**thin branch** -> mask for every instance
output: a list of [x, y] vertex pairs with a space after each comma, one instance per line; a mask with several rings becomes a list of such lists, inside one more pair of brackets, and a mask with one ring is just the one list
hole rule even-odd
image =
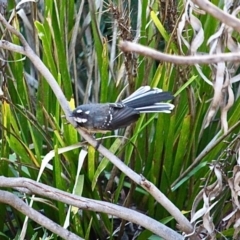
[[11, 206], [17, 210], [30, 218], [42, 226], [66, 240], [71, 239], [76, 240], [84, 240], [73, 233], [72, 233], [51, 220], [32, 208], [30, 207], [23, 201], [13, 194], [9, 192], [1, 190], [0, 191], [0, 202], [7, 204]]
[[226, 53], [220, 54], [206, 55], [184, 56], [179, 56], [163, 53], [148, 47], [135, 43], [127, 41], [121, 41], [119, 44], [120, 49], [123, 51], [131, 52], [135, 52], [141, 55], [142, 55], [153, 58], [157, 60], [181, 65], [185, 64], [187, 65], [204, 64], [208, 64], [222, 62], [228, 61], [231, 62], [240, 62], [240, 53]]
[[[0, 187], [5, 187], [18, 188], [28, 189], [32, 194], [36, 194], [42, 196], [74, 206], [79, 208], [88, 210], [96, 212], [100, 212], [116, 216], [139, 225], [166, 239], [173, 240], [171, 239], [182, 240], [183, 236], [155, 220], [145, 215], [133, 210], [110, 203], [86, 198], [78, 196], [62, 191], [41, 183], [36, 182], [32, 180], [24, 178], [9, 178], [0, 176]], [[33, 215], [29, 216], [27, 212], [23, 212], [35, 221], [38, 222]], [[17, 206], [13, 206], [20, 211], [22, 211]], [[2, 201], [1, 198], [2, 195], [0, 195], [0, 201]], [[7, 204], [13, 205], [12, 202]], [[67, 239], [73, 239], [72, 237]], [[18, 199], [21, 203], [23, 202]], [[15, 196], [14, 202], [16, 198]], [[29, 207], [27, 210], [29, 211]]]
[[[0, 48], [1, 48], [12, 51], [20, 53], [24, 55], [25, 55], [25, 51], [23, 47], [15, 44], [10, 43], [10, 42], [3, 40], [1, 40], [0, 43]], [[4, 61], [4, 59], [0, 59], [3, 61]]]
[[219, 8], [213, 4], [209, 1], [203, 0], [192, 0], [192, 2], [199, 6], [199, 7], [207, 12], [213, 16], [221, 22], [222, 22], [231, 27], [240, 33], [240, 20], [224, 11]]

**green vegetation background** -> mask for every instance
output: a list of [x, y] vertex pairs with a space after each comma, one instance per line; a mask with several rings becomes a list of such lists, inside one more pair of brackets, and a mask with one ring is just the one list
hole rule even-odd
[[[172, 185], [182, 172], [187, 169], [216, 136], [221, 130], [218, 114], [208, 128], [204, 129], [203, 121], [213, 95], [213, 88], [203, 81], [193, 66], [179, 66], [136, 55], [124, 55], [118, 48], [118, 40], [133, 40], [136, 36], [136, 29], [139, 28], [139, 43], [170, 54], [180, 54], [174, 29], [182, 12], [182, 1], [177, 1], [178, 5], [173, 4], [171, 9], [165, 9], [155, 0], [149, 9], [149, 1], [143, 1], [140, 10], [137, 1], [129, 2], [115, 1], [119, 13], [107, 3], [96, 2], [100, 7], [90, 0], [85, 2], [65, 0], [66, 1], [45, 1], [44, 5], [30, 4], [27, 16], [32, 28], [28, 30], [21, 16], [15, 16], [11, 24], [23, 33], [58, 82], [69, 101], [74, 100], [76, 106], [86, 101], [99, 102], [115, 102], [124, 88], [131, 92], [143, 85], [149, 85], [176, 93], [175, 108], [172, 114], [145, 115], [129, 130], [128, 139], [121, 145], [114, 136], [102, 142], [109, 149], [115, 149], [117, 155], [136, 172], [144, 176], [158, 187], [174, 204], [188, 216], [195, 198], [205, 183], [201, 180], [211, 174], [207, 163], [225, 158], [224, 150], [228, 149], [228, 145], [238, 128], [224, 141], [220, 141], [215, 147], [210, 149], [196, 166], [172, 189]], [[81, 140], [74, 128], [66, 123], [56, 98], [45, 80], [34, 69], [28, 59], [22, 60], [23, 56], [9, 51], [6, 56], [9, 61], [2, 69], [6, 81], [3, 85], [4, 98], [8, 101], [2, 100], [0, 156], [0, 175], [12, 177], [25, 177], [36, 180], [42, 160], [50, 151], [77, 143]], [[82, 196], [95, 199], [99, 199], [136, 208], [154, 219], [164, 222], [174, 229], [176, 223], [160, 205], [155, 203], [154, 199], [114, 168], [112, 164], [104, 160], [104, 164], [100, 165], [102, 158], [93, 148], [89, 148], [80, 176], [77, 191]], [[50, 163], [53, 168], [46, 168], [41, 178], [41, 182], [68, 192], [73, 192], [81, 148], [54, 157]], [[84, 238], [103, 239], [114, 231], [114, 220], [101, 213], [101, 224], [99, 224], [99, 214], [82, 210], [80, 214], [72, 211], [70, 230]], [[20, 231], [25, 216], [0, 203], [0, 232], [7, 236], [15, 237]], [[34, 208], [45, 213], [47, 217], [62, 225], [66, 216], [66, 209], [64, 204], [52, 201], [50, 205], [40, 201], [34, 203]], [[202, 23], [206, 39], [218, 28], [218, 21], [207, 14], [199, 17]], [[238, 98], [229, 113], [229, 127], [238, 122], [240, 103]], [[32, 239], [51, 234], [40, 228], [35, 232], [35, 223], [29, 222], [26, 236], [33, 236]], [[221, 210], [215, 219], [219, 222], [228, 210], [222, 201], [217, 207]], [[38, 86], [37, 90], [30, 91], [27, 83], [31, 78], [36, 79]], [[17, 38], [6, 33], [3, 37], [16, 44], [21, 44]], [[144, 229], [137, 239], [146, 239], [153, 234]], [[202, 71], [210, 78], [211, 74], [209, 66], [202, 66]], [[74, 28], [77, 20], [76, 14], [82, 7], [82, 12], [79, 24]], [[234, 156], [230, 154], [227, 158], [228, 164], [234, 164]], [[14, 8], [14, 0], [9, 0], [8, 9]], [[118, 177], [117, 181], [109, 182], [114, 173]], [[205, 44], [200, 51], [209, 52]], [[190, 28], [188, 34], [191, 40], [192, 32]], [[75, 43], [73, 34], [78, 34]], [[122, 130], [117, 134], [124, 135]]]

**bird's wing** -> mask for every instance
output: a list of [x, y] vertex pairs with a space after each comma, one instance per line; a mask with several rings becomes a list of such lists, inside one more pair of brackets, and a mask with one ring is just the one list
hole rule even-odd
[[113, 107], [114, 109], [112, 112], [113, 116], [112, 117], [111, 123], [109, 127], [112, 129], [122, 128], [127, 126], [136, 121], [137, 121], [140, 115], [139, 111], [132, 109], [134, 108], [124, 107]]

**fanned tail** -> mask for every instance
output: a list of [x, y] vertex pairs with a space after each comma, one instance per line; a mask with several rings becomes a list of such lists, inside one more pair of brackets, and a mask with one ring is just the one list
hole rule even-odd
[[161, 103], [159, 102], [171, 100], [175, 97], [169, 92], [164, 92], [160, 89], [156, 88], [150, 88], [150, 86], [144, 86], [142, 87], [141, 87], [128, 97], [126, 99], [122, 100], [122, 103], [126, 106], [133, 108], [141, 113], [161, 112], [170, 113], [171, 111], [174, 107], [174, 105], [169, 103]]

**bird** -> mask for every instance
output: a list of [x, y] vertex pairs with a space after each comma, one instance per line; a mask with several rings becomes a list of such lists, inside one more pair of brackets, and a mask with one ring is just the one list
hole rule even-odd
[[171, 111], [174, 107], [174, 105], [170, 103], [161, 102], [164, 101], [168, 101], [174, 98], [171, 93], [158, 88], [152, 88], [149, 86], [142, 86], [134, 92], [129, 96], [121, 101], [113, 103], [96, 103], [86, 104], [80, 105], [73, 110], [70, 117], [76, 122], [77, 126], [85, 130], [90, 133], [99, 133], [97, 132], [105, 133], [114, 130], [126, 127], [131, 124], [135, 122], [139, 119], [141, 113], [171, 113]]

